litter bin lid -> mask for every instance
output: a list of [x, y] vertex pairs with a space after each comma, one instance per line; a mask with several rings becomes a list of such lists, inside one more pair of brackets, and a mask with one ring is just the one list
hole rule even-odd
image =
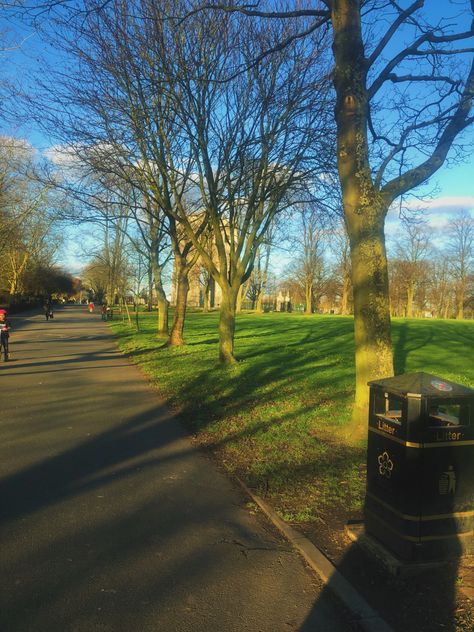
[[416, 395], [440, 398], [474, 398], [474, 389], [469, 388], [431, 374], [423, 372], [410, 373], [368, 382], [368, 386], [377, 386], [386, 389], [395, 394], [403, 395], [412, 394]]

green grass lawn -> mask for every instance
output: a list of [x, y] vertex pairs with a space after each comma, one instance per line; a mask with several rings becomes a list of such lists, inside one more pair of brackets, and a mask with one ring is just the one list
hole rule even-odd
[[[365, 481], [365, 446], [353, 441], [347, 430], [354, 385], [354, 363], [353, 322], [351, 317], [292, 314], [238, 315], [235, 348], [238, 363], [226, 369], [217, 364], [217, 335], [218, 313], [189, 312], [185, 332], [187, 344], [181, 348], [167, 348], [154, 332], [156, 314], [140, 313], [140, 332], [117, 320], [111, 323], [123, 351], [145, 370], [160, 393], [206, 445], [211, 446], [226, 467], [271, 499], [282, 516], [291, 521], [319, 521], [329, 511], [357, 512], [361, 508]], [[474, 322], [396, 319], [392, 322], [396, 373], [426, 371], [474, 388], [474, 363], [472, 357], [474, 342]]]

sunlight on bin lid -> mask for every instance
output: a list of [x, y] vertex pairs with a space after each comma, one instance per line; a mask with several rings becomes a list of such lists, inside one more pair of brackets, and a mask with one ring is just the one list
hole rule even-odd
[[410, 373], [397, 376], [368, 382], [368, 386], [374, 386], [383, 388], [395, 394], [406, 396], [426, 396], [440, 398], [457, 398], [474, 397], [474, 389], [469, 388], [434, 375], [423, 372]]

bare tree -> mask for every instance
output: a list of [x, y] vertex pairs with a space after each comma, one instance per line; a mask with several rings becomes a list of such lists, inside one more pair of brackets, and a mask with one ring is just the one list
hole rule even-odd
[[305, 297], [305, 313], [310, 314], [315, 312], [320, 299], [324, 291], [324, 285], [326, 278], [326, 269], [324, 257], [326, 246], [326, 226], [319, 207], [305, 204], [297, 206], [293, 215], [293, 221], [291, 242], [292, 246], [293, 260], [288, 269], [287, 274], [299, 284]]
[[450, 223], [448, 230], [448, 251], [450, 258], [450, 269], [454, 282], [456, 302], [456, 319], [464, 319], [464, 308], [467, 298], [468, 283], [473, 274], [474, 252], [474, 220], [469, 213], [463, 211], [454, 219]]
[[448, 318], [455, 303], [454, 296], [454, 290], [452, 278], [450, 272], [450, 265], [448, 256], [443, 251], [437, 250], [434, 254], [434, 260], [431, 264], [430, 276], [431, 280], [429, 295], [429, 299], [434, 313], [437, 318]]
[[27, 278], [32, 270], [40, 265], [47, 266], [54, 263], [54, 257], [62, 243], [59, 233], [55, 231], [55, 213], [52, 206], [59, 203], [59, 199], [54, 199], [52, 190], [37, 180], [34, 170], [35, 157], [33, 149], [26, 141], [5, 137], [0, 137], [0, 251], [1, 255], [0, 270], [0, 283], [10, 296], [11, 301], [17, 301], [27, 290], [28, 285]]
[[[320, 81], [321, 67], [316, 62], [320, 55], [321, 38], [315, 38], [308, 57], [306, 43], [287, 47], [277, 55], [263, 59], [261, 65], [232, 78], [233, 68], [249, 61], [291, 29], [291, 23], [281, 23], [271, 29], [240, 17], [229, 17], [217, 24], [212, 16], [201, 14], [184, 21], [165, 16], [178, 14], [184, 7], [145, 0], [110, 4], [101, 8], [91, 0], [87, 5], [92, 11], [78, 21], [68, 21], [62, 42], [80, 61], [79, 73], [63, 82], [56, 99], [67, 112], [55, 126], [83, 144], [100, 146], [101, 164], [142, 189], [168, 218], [173, 249], [182, 271], [178, 276], [185, 297], [189, 265], [197, 253], [222, 291], [219, 356], [223, 363], [234, 362], [233, 348], [237, 292], [253, 270], [256, 254], [274, 217], [291, 201], [291, 195], [311, 177], [324, 160], [331, 139], [326, 123], [326, 86]], [[206, 242], [208, 229], [212, 230], [214, 257], [210, 255]]]
[[330, 245], [333, 254], [336, 258], [336, 272], [339, 280], [340, 312], [343, 316], [351, 313], [352, 295], [351, 267], [350, 248], [349, 239], [344, 224], [340, 223], [331, 234]]
[[415, 294], [418, 288], [420, 288], [424, 280], [424, 275], [427, 260], [430, 254], [431, 246], [431, 231], [424, 221], [411, 221], [409, 218], [402, 220], [402, 227], [396, 239], [395, 248], [396, 264], [400, 274], [406, 296], [404, 313], [407, 318], [413, 317], [414, 313], [414, 304]]
[[[185, 80], [180, 73], [179, 89], [175, 95], [195, 162], [201, 204], [213, 234], [216, 257], [211, 257], [197, 238], [188, 214], [183, 214], [177, 206], [177, 217], [222, 292], [219, 332], [220, 336], [219, 357], [224, 364], [234, 362], [234, 333], [237, 295], [241, 286], [249, 277], [269, 226], [277, 214], [291, 202], [291, 195], [311, 177], [318, 163], [313, 151], [319, 140], [319, 157], [323, 158], [327, 132], [324, 115], [324, 90], [319, 83], [313, 58], [308, 59], [297, 46], [285, 49], [280, 55], [263, 60], [257, 71], [251, 68], [235, 77], [229, 77], [229, 67], [234, 67], [243, 59], [249, 60], [272, 41], [280, 40], [282, 28], [291, 28], [282, 24], [275, 30], [259, 29], [247, 20], [226, 20], [217, 27], [212, 17], [201, 18], [199, 22], [185, 21], [186, 39], [192, 36], [193, 27], [200, 35], [192, 43], [192, 54], [185, 60], [190, 77], [200, 77], [200, 82]], [[179, 58], [181, 44], [179, 39], [172, 56]], [[212, 78], [211, 82], [202, 80], [204, 76]]]

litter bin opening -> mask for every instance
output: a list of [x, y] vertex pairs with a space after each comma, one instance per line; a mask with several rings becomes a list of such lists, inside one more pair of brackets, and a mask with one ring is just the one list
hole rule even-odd
[[437, 402], [431, 401], [428, 412], [428, 423], [431, 428], [448, 427], [467, 427], [471, 425], [471, 405], [464, 403], [445, 402], [447, 401]]

